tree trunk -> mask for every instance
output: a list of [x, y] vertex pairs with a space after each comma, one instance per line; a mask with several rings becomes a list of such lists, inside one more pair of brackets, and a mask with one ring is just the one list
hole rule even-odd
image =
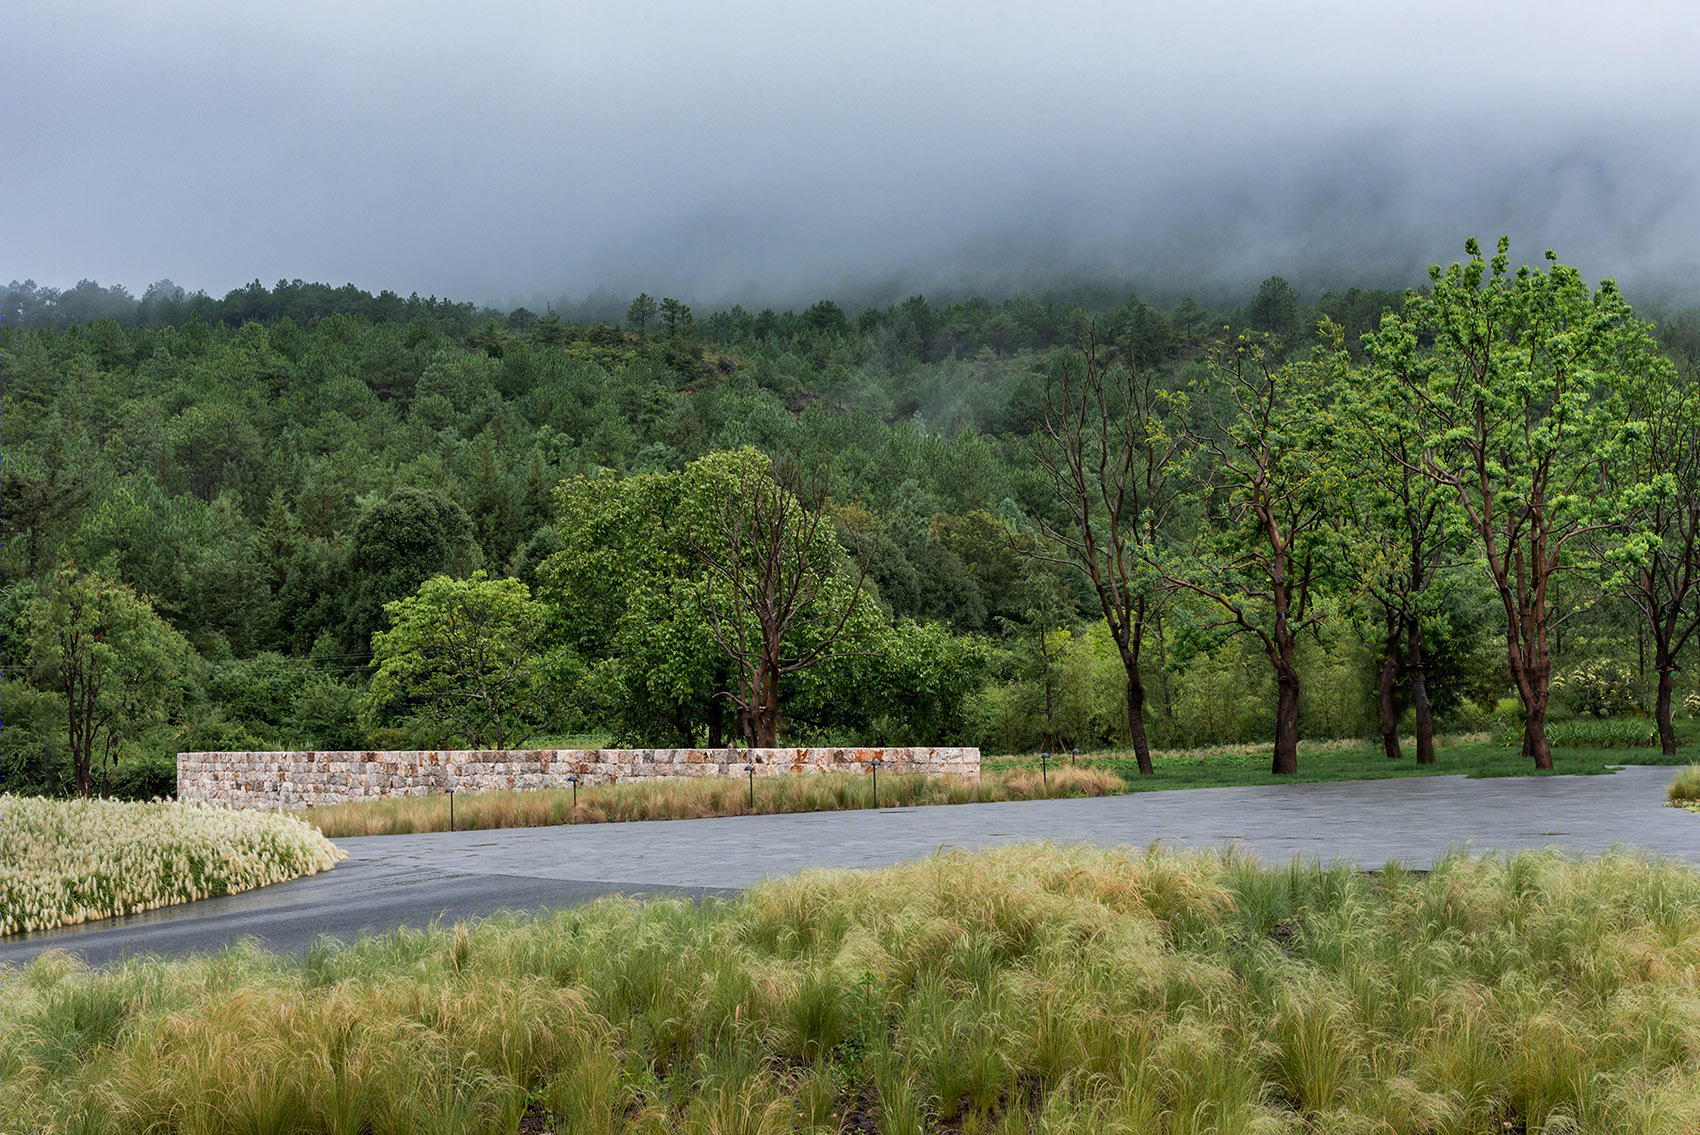
[[768, 749], [777, 747], [777, 734], [779, 725], [778, 684], [779, 676], [777, 662], [764, 658], [759, 679], [759, 688], [753, 715], [754, 747]]
[[1551, 747], [1545, 732], [1545, 719], [1549, 690], [1550, 663], [1538, 654], [1533, 658], [1515, 653], [1513, 672], [1525, 714], [1522, 756], [1533, 759], [1536, 770], [1551, 770], [1553, 766]]
[[710, 700], [708, 711], [707, 730], [707, 748], [716, 749], [724, 747], [723, 721], [723, 708], [718, 697]]
[[65, 693], [68, 718], [68, 745], [72, 760], [73, 774], [79, 796], [86, 798], [93, 794], [92, 767], [95, 726], [96, 691], [92, 676], [92, 662], [85, 672], [74, 652], [81, 647], [80, 639], [62, 638], [62, 658], [60, 672]]
[[1295, 670], [1277, 674], [1278, 701], [1272, 772], [1278, 775], [1296, 774], [1298, 768], [1296, 750], [1298, 734], [1299, 679]]
[[1150, 775], [1154, 774], [1143, 718], [1143, 710], [1146, 696], [1136, 660], [1129, 666], [1126, 690], [1126, 706], [1129, 728], [1140, 775]]
[[1663, 754], [1667, 756], [1674, 756], [1677, 750], [1677, 743], [1672, 718], [1672, 708], [1675, 667], [1666, 656], [1662, 646], [1657, 651], [1656, 665], [1657, 671], [1657, 689], [1655, 705], [1655, 716]]
[[1550, 770], [1554, 768], [1551, 748], [1544, 729], [1544, 710], [1527, 710], [1524, 732], [1523, 755], [1534, 759], [1536, 770]]
[[1530, 676], [1529, 685], [1534, 695], [1525, 705], [1526, 755], [1533, 759], [1537, 770], [1550, 770], [1554, 767], [1551, 747], [1545, 732], [1545, 717], [1548, 700], [1548, 668], [1537, 663], [1536, 673]]
[[1143, 713], [1146, 697], [1140, 667], [1146, 611], [1146, 601], [1142, 595], [1132, 609], [1127, 624], [1127, 642], [1117, 645], [1126, 675], [1126, 709], [1130, 738], [1134, 748], [1138, 768], [1141, 775], [1152, 775], [1153, 771], [1143, 719]]
[[1399, 631], [1395, 616], [1388, 612], [1384, 659], [1381, 667], [1378, 698], [1379, 726], [1385, 756], [1389, 759], [1402, 759], [1402, 751], [1398, 734], [1398, 719], [1396, 714], [1394, 693], [1399, 667]]
[[1416, 735], [1416, 760], [1419, 765], [1431, 765], [1436, 763], [1432, 707], [1426, 691], [1426, 673], [1423, 656], [1421, 622], [1413, 617], [1407, 624], [1408, 661], [1407, 666], [1410, 675], [1412, 703], [1415, 715]]
[[[1547, 647], [1546, 614], [1541, 600], [1521, 601], [1505, 582], [1499, 584], [1508, 617], [1507, 640], [1508, 667], [1525, 714], [1522, 755], [1533, 760], [1538, 771], [1553, 769], [1551, 748], [1545, 733], [1545, 715], [1550, 692], [1551, 657]], [[1522, 578], [1521, 557], [1519, 553], [1517, 576]]]

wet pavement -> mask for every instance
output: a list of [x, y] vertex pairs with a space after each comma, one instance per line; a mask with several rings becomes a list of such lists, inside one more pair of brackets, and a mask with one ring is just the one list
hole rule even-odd
[[1619, 846], [1700, 865], [1700, 816], [1663, 806], [1673, 767], [1631, 767], [1607, 776], [1483, 779], [1444, 777], [1137, 793], [1118, 797], [340, 839], [350, 858], [330, 872], [235, 895], [0, 941], [0, 963], [24, 962], [45, 950], [63, 947], [98, 965], [135, 954], [209, 952], [250, 937], [273, 950], [296, 952], [325, 934], [349, 941], [363, 933], [582, 902], [607, 893], [703, 898], [734, 893], [763, 879], [811, 868], [873, 868], [945, 850], [1037, 841], [1188, 848], [1236, 847], [1274, 864], [1298, 857], [1377, 868], [1393, 860], [1420, 869], [1454, 848], [1477, 854], [1551, 847], [1592, 855]]

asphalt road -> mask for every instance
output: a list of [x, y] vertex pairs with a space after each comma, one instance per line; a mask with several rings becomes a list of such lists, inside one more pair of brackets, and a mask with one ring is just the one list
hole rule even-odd
[[1672, 767], [1635, 767], [1607, 776], [1467, 780], [1453, 777], [1138, 793], [1120, 797], [340, 839], [350, 858], [330, 872], [235, 895], [74, 927], [0, 939], [0, 963], [21, 963], [50, 948], [68, 949], [95, 965], [146, 952], [171, 955], [214, 951], [249, 937], [279, 952], [299, 951], [324, 934], [347, 940], [400, 927], [576, 903], [607, 893], [704, 897], [731, 894], [768, 878], [811, 868], [873, 868], [946, 850], [1035, 841], [1204, 848], [1234, 845], [1271, 863], [1296, 856], [1378, 867], [1392, 860], [1420, 869], [1454, 848], [1479, 853], [1550, 847], [1591, 855], [1619, 846], [1700, 864], [1700, 816], [1662, 806]]

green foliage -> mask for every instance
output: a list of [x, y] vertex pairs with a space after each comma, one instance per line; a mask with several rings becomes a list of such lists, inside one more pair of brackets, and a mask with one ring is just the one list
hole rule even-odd
[[[374, 741], [358, 718], [372, 633], [385, 628], [383, 609], [435, 574], [463, 575], [478, 566], [544, 588], [537, 568], [563, 548], [553, 489], [561, 480], [680, 476], [694, 461], [751, 444], [772, 460], [829, 469], [842, 546], [867, 551], [883, 614], [863, 628], [878, 651], [789, 680], [791, 729], [809, 739], [943, 737], [1023, 750], [1060, 731], [1116, 743], [1123, 733], [1086, 620], [1098, 603], [1075, 583], [1038, 602], [1042, 580], [1017, 553], [1039, 522], [1066, 523], [1024, 440], [1043, 416], [1045, 375], [1094, 317], [1163, 392], [1200, 380], [1192, 426], [1225, 394], [1205, 360], [1226, 319], [1187, 299], [1165, 311], [1113, 287], [1002, 301], [971, 297], [864, 308], [843, 298], [758, 314], [735, 309], [692, 317], [672, 301], [673, 334], [660, 334], [660, 302], [638, 337], [612, 324], [622, 307], [558, 304], [546, 316], [292, 281], [253, 282], [221, 298], [192, 295], [163, 280], [139, 300], [120, 289], [8, 287], [0, 330], [6, 424], [0, 568], [7, 580], [0, 648], [9, 667], [3, 775], [47, 788], [69, 776], [66, 712], [48, 674], [28, 666], [27, 588], [72, 561], [131, 587], [202, 656], [183, 669], [173, 711], [145, 719], [118, 744], [114, 785], [178, 746], [360, 746]], [[645, 585], [632, 603], [552, 606], [558, 628], [593, 640], [567, 725], [671, 744], [729, 736], [731, 672], [716, 656], [690, 588]], [[1472, 553], [1453, 554], [1421, 627], [1436, 715], [1455, 724], [1504, 693], [1504, 632], [1492, 630], [1499, 601]], [[1145, 665], [1148, 727], [1161, 742], [1267, 735], [1267, 723], [1202, 702], [1187, 687], [1221, 682], [1210, 641], [1195, 676], [1190, 645]], [[1277, 333], [1297, 320], [1296, 351], [1319, 312], [1343, 325], [1348, 350], [1389, 298], [1369, 290], [1327, 294], [1313, 308], [1273, 277], [1234, 319]], [[1299, 652], [1307, 698], [1299, 717], [1306, 732], [1355, 729], [1354, 664], [1328, 628], [1325, 649]], [[1621, 601], [1577, 613], [1554, 639], [1556, 674], [1592, 657], [1631, 658]], [[1620, 578], [1573, 572], [1597, 556], [1573, 556], [1554, 592], [1569, 613], [1650, 560], [1646, 543], [1612, 561]], [[1394, 422], [1417, 422], [1410, 386], [1373, 367], [1362, 372]], [[1349, 613], [1365, 572], [1319, 590], [1330, 616]], [[1175, 518], [1178, 541], [1221, 521], [1202, 498]], [[1248, 684], [1222, 690], [1231, 703], [1268, 706], [1266, 682], [1248, 670]], [[1660, 322], [1669, 350], [1686, 359], [1682, 312]], [[1047, 663], [1037, 658], [1040, 623], [1069, 647]], [[397, 511], [422, 521], [419, 541], [379, 519]], [[617, 539], [650, 542], [647, 505]], [[415, 734], [398, 723], [378, 727], [400, 742]], [[1166, 405], [1164, 427], [1177, 432], [1179, 402]], [[688, 549], [687, 526], [671, 533], [673, 551]], [[1361, 462], [1347, 487], [1370, 488]], [[1651, 367], [1642, 393], [1661, 390]]]
[[1617, 716], [1645, 708], [1641, 685], [1629, 666], [1615, 659], [1596, 659], [1574, 666], [1556, 675], [1551, 682], [1553, 697], [1572, 714], [1587, 714], [1599, 718]]
[[[741, 665], [724, 645], [760, 641], [753, 611], [737, 609], [724, 578], [715, 592], [705, 557], [725, 555], [717, 543], [746, 516], [745, 476], [759, 455], [747, 451], [709, 455], [677, 473], [575, 479], [561, 486], [561, 549], [538, 568], [539, 597], [552, 607], [562, 638], [585, 659], [602, 659], [588, 668], [581, 693], [600, 719], [613, 725], [619, 743], [722, 744], [735, 733], [731, 718]], [[794, 714], [804, 729], [827, 730], [868, 722], [873, 705], [883, 705], [888, 720], [917, 720], [916, 698], [957, 689], [958, 675], [972, 668], [973, 651], [964, 652], [961, 667], [945, 666], [926, 631], [883, 631], [876, 607], [869, 601], [857, 604], [844, 627], [848, 647], [797, 674]], [[830, 574], [813, 581], [796, 581], [815, 590], [814, 598], [789, 623], [786, 650], [807, 653], [821, 648], [847, 603], [850, 580], [830, 529], [818, 527], [810, 553]], [[929, 732], [937, 736], [937, 723], [960, 720], [930, 701]], [[884, 675], [905, 674], [902, 695], [886, 699], [896, 683]], [[896, 652], [883, 672], [867, 660], [885, 656], [888, 645]]]
[[370, 648], [373, 634], [382, 627], [386, 605], [415, 591], [427, 578], [442, 573], [463, 577], [478, 565], [480, 557], [471, 520], [457, 503], [437, 492], [403, 487], [367, 508], [355, 524], [348, 555], [350, 594], [341, 638], [346, 650], [357, 652]]
[[61, 694], [66, 710], [66, 739], [73, 784], [81, 795], [110, 794], [111, 777], [126, 746], [140, 741], [149, 730], [170, 721], [183, 704], [186, 678], [192, 655], [187, 642], [129, 587], [97, 573], [68, 566], [58, 573], [49, 589], [31, 601], [21, 621], [29, 644], [29, 664], [40, 687]]
[[[1547, 733], [1552, 746], [1566, 748], [1610, 748], [1655, 746], [1660, 742], [1655, 724], [1645, 717], [1611, 719], [1585, 718], [1553, 722], [1548, 725]], [[1521, 721], [1507, 724], [1494, 734], [1495, 743], [1504, 748], [1513, 748], [1521, 745]]]
[[1543, 727], [1549, 698], [1549, 633], [1558, 614], [1555, 577], [1582, 569], [1599, 570], [1598, 535], [1618, 526], [1637, 493], [1633, 485], [1608, 491], [1608, 470], [1639, 431], [1622, 404], [1625, 386], [1653, 367], [1653, 340], [1610, 280], [1591, 293], [1577, 272], [1548, 253], [1549, 270], [1511, 269], [1506, 238], [1489, 261], [1473, 238], [1466, 243], [1469, 263], [1430, 268], [1431, 288], [1409, 294], [1402, 314], [1388, 317], [1366, 344], [1382, 381], [1400, 383], [1411, 392], [1412, 416], [1426, 442], [1419, 461], [1423, 474], [1455, 494], [1479, 554], [1504, 602], [1510, 672], [1525, 714], [1525, 747], [1540, 768], [1551, 762]]
[[465, 580], [439, 574], [424, 582], [415, 595], [385, 605], [391, 626], [373, 637], [375, 674], [365, 698], [364, 712], [374, 720], [413, 713], [424, 723], [431, 744], [460, 743], [472, 749], [516, 748], [538, 729], [550, 727], [557, 719], [556, 692], [569, 682], [570, 659], [544, 646], [545, 612], [518, 579], [488, 579], [481, 570]]
[[292, 699], [286, 725], [297, 749], [341, 751], [356, 750], [365, 747], [365, 732], [359, 721], [360, 692], [352, 686], [329, 675], [319, 674], [310, 678], [297, 689]]
[[695, 473], [571, 479], [558, 489], [561, 548], [537, 568], [538, 599], [548, 605], [560, 639], [590, 663], [578, 693], [589, 709], [613, 729], [616, 743], [720, 743], [725, 704], [718, 696], [731, 679], [701, 607], [702, 582], [686, 534], [706, 525], [711, 502], [701, 469]]
[[5, 725], [0, 731], [0, 790], [16, 795], [58, 796], [76, 789], [65, 730], [66, 704], [62, 695], [34, 688], [22, 680], [7, 677], [0, 685], [0, 719]]
[[1258, 642], [1276, 678], [1273, 767], [1283, 773], [1295, 772], [1302, 679], [1296, 655], [1299, 637], [1330, 618], [1352, 573], [1336, 518], [1349, 475], [1331, 438], [1335, 424], [1324, 407], [1349, 366], [1336, 329], [1325, 326], [1321, 342], [1308, 358], [1279, 365], [1264, 346], [1243, 338], [1212, 363], [1214, 383], [1192, 391], [1193, 424], [1189, 425], [1193, 504], [1208, 520], [1197, 528], [1190, 548], [1164, 549], [1156, 559], [1165, 582], [1215, 606], [1221, 626]]
[[647, 325], [656, 315], [658, 308], [656, 301], [646, 293], [642, 293], [632, 301], [626, 315], [627, 323], [637, 332], [640, 338], [646, 334]]
[[1274, 699], [1273, 678], [1265, 661], [1247, 649], [1248, 643], [1235, 639], [1193, 656], [1172, 679], [1174, 724], [1162, 739], [1171, 746], [1178, 747], [1243, 742], [1270, 736], [1269, 708]]

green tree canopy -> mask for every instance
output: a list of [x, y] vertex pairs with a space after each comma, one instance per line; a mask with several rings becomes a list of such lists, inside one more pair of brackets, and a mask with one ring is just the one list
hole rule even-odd
[[1577, 272], [1548, 252], [1546, 272], [1523, 266], [1512, 274], [1506, 237], [1489, 262], [1473, 238], [1466, 242], [1469, 263], [1430, 268], [1431, 290], [1408, 295], [1403, 313], [1388, 316], [1365, 344], [1384, 381], [1402, 383], [1412, 394], [1412, 412], [1426, 441], [1420, 457], [1423, 473], [1454, 494], [1506, 616], [1508, 668], [1524, 710], [1524, 751], [1540, 770], [1553, 767], [1545, 726], [1552, 677], [1551, 635], [1578, 607], [1560, 603], [1558, 590], [1567, 575], [1588, 564], [1591, 538], [1619, 526], [1624, 503], [1621, 493], [1605, 492], [1606, 470], [1637, 430], [1629, 428], [1619, 388], [1654, 365], [1653, 340], [1610, 280], [1591, 293]]
[[416, 715], [437, 743], [462, 742], [474, 748], [504, 749], [519, 744], [554, 717], [565, 655], [545, 649], [546, 612], [517, 578], [489, 579], [481, 570], [464, 580], [438, 574], [425, 582], [414, 595], [385, 605], [392, 626], [372, 638], [376, 670], [364, 707], [369, 718], [398, 713]]
[[346, 649], [356, 653], [369, 649], [373, 634], [382, 628], [384, 606], [410, 594], [426, 579], [437, 574], [464, 576], [479, 565], [480, 554], [472, 521], [458, 504], [438, 492], [404, 487], [367, 508], [355, 525], [347, 561], [350, 587], [343, 639]]
[[[805, 601], [788, 618], [732, 583], [727, 573], [748, 575], [768, 553], [789, 557], [797, 551], [785, 530], [759, 554], [752, 536], [751, 469], [767, 465], [761, 453], [749, 449], [707, 455], [677, 473], [571, 479], [560, 488], [562, 548], [538, 568], [539, 596], [553, 607], [565, 640], [584, 657], [603, 659], [586, 674], [586, 695], [625, 741], [642, 742], [664, 737], [680, 745], [722, 745], [728, 735], [727, 708], [757, 697], [739, 683], [747, 660], [760, 667], [769, 638], [762, 626], [763, 613], [782, 634], [777, 653], [767, 652], [785, 674], [798, 659], [824, 660], [835, 627], [851, 637], [872, 637], [882, 625], [874, 602], [859, 603], [845, 615], [855, 578], [828, 525], [816, 525], [806, 536], [824, 576], [800, 578], [793, 557], [775, 565], [778, 587]], [[824, 726], [855, 720], [863, 709], [855, 690], [841, 690], [809, 711], [809, 725]], [[769, 491], [763, 499], [770, 515], [794, 517], [801, 507], [793, 495]]]
[[30, 601], [24, 616], [30, 664], [44, 687], [53, 689], [64, 698], [68, 747], [76, 790], [83, 795], [110, 795], [112, 773], [123, 745], [170, 719], [183, 702], [185, 682], [194, 654], [186, 640], [155, 613], [149, 602], [125, 584], [69, 564], [57, 573], [50, 587]]

